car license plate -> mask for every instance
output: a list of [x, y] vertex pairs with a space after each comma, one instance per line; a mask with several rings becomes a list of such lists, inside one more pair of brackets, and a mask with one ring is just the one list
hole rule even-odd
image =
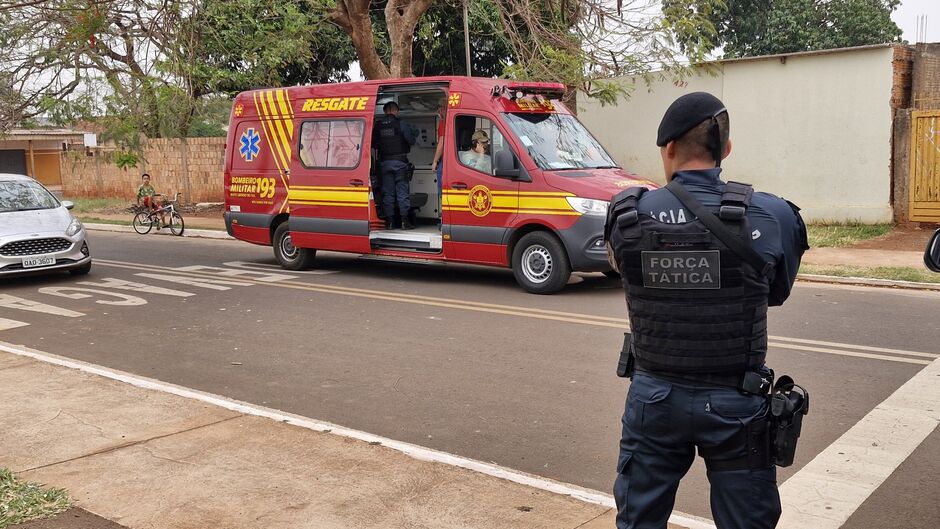
[[31, 268], [54, 265], [56, 261], [55, 257], [47, 256], [42, 257], [24, 258], [22, 262], [23, 268]]

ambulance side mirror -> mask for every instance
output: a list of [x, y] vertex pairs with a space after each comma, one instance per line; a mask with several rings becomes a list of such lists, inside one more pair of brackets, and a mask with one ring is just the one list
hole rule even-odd
[[924, 257], [924, 261], [927, 268], [935, 272], [940, 272], [940, 229], [938, 229], [932, 236], [925, 251]]
[[522, 167], [514, 153], [507, 148], [495, 153], [494, 162], [494, 176], [506, 178], [510, 178], [514, 180], [525, 181], [531, 181], [527, 171]]

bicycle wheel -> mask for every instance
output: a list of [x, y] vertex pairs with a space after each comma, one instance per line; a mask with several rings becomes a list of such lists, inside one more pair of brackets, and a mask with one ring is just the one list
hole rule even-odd
[[169, 223], [169, 227], [171, 231], [174, 235], [181, 236], [184, 230], [184, 222], [182, 216], [174, 211], [170, 214]]
[[152, 220], [148, 214], [144, 212], [139, 212], [141, 213], [137, 213], [133, 219], [133, 226], [135, 230], [139, 234], [146, 234], [150, 232], [153, 226]]

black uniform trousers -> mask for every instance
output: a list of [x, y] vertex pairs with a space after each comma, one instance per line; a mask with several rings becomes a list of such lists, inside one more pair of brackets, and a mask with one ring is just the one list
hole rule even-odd
[[[618, 510], [617, 529], [665, 529], [674, 505], [679, 482], [694, 462], [696, 447], [707, 449], [721, 445], [738, 435], [753, 421], [766, 415], [768, 406], [764, 397], [746, 394], [730, 388], [695, 386], [675, 383], [637, 372], [630, 387], [623, 417], [623, 428], [614, 494]], [[766, 468], [719, 471], [708, 471], [707, 476], [711, 485], [710, 500], [713, 517], [719, 529], [773, 529], [782, 513], [776, 482], [776, 467], [770, 465]], [[735, 446], [715, 458], [725, 460], [744, 456], [748, 450], [747, 444], [730, 442]]]

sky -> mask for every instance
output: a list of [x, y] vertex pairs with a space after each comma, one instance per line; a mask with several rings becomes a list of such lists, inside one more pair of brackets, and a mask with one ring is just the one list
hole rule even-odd
[[927, 15], [927, 39], [920, 39], [921, 42], [940, 42], [940, 0], [902, 0], [900, 6], [892, 15], [893, 20], [903, 30], [903, 38], [910, 43], [918, 42], [917, 35], [917, 16], [922, 15]]

